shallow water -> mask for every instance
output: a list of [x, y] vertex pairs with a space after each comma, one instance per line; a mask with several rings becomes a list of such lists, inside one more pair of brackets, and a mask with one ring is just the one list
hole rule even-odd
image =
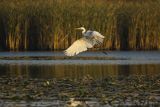
[[74, 57], [67, 57], [61, 52], [1, 52], [0, 55], [0, 76], [24, 76], [32, 78], [80, 78], [88, 74], [97, 79], [102, 79], [108, 76], [115, 76], [120, 77], [118, 76], [140, 75], [149, 75], [147, 76], [155, 75], [159, 74], [160, 66], [160, 51], [128, 51], [130, 52], [124, 51], [115, 51], [111, 52], [86, 52]]
[[[160, 51], [115, 51], [111, 52], [85, 52], [76, 56], [72, 57], [67, 57], [61, 52], [0, 52], [0, 77], [4, 82], [2, 81], [1, 85], [6, 86], [6, 89], [8, 89], [5, 81], [11, 81], [10, 87], [14, 89], [16, 85], [21, 88], [27, 88], [25, 87], [21, 87], [20, 83], [25, 83], [29, 79], [33, 79], [33, 84], [35, 80], [37, 85], [43, 80], [44, 84], [49, 79], [56, 79], [61, 80], [66, 79], [79, 80], [83, 78], [88, 75], [95, 80], [104, 80], [109, 77], [115, 77], [119, 79], [138, 75], [142, 75], [146, 77], [152, 78], [157, 75], [160, 75]], [[57, 99], [47, 100], [42, 99], [39, 101], [26, 101], [22, 100], [18, 101], [13, 101], [14, 97], [13, 98], [11, 94], [11, 99], [3, 100], [0, 99], [0, 106], [5, 107], [15, 107], [13, 106], [22, 107], [20, 106], [27, 107], [40, 107], [38, 106], [46, 107], [50, 106], [51, 107], [63, 107], [68, 102]], [[102, 105], [96, 100], [91, 99], [90, 101], [86, 100], [85, 102], [89, 105], [98, 105], [95, 107], [99, 107]], [[1, 98], [6, 98], [7, 93], [12, 93], [10, 90], [4, 90], [1, 86], [1, 90], [4, 95], [5, 96]], [[21, 82], [16, 84], [14, 78], [21, 78]], [[20, 98], [22, 93], [20, 90], [16, 93]], [[159, 92], [159, 89], [155, 88], [154, 87], [154, 91]], [[123, 105], [130, 105], [130, 103], [126, 103]], [[40, 87], [45, 89], [47, 87]], [[158, 98], [159, 100], [159, 94], [157, 94]], [[38, 91], [33, 88], [32, 90]], [[65, 83], [61, 83], [62, 86]], [[45, 99], [51, 99], [49, 97]], [[14, 90], [12, 90], [14, 94]], [[112, 96], [114, 97], [114, 93]], [[103, 107], [107, 107], [107, 105]], [[70, 90], [65, 90], [68, 91]], [[123, 94], [123, 89], [122, 92]], [[31, 93], [26, 93], [29, 94]]]
[[113, 52], [86, 52], [76, 56], [72, 57], [67, 57], [61, 52], [1, 52], [0, 55], [0, 64], [10, 64], [14, 65], [18, 64], [23, 65], [21, 64], [28, 65], [56, 65], [60, 64], [60, 65], [64, 64], [69, 65], [88, 65], [93, 64], [97, 65], [116, 64], [122, 65], [139, 64], [160, 64], [160, 51], [125, 51], [115, 51]]

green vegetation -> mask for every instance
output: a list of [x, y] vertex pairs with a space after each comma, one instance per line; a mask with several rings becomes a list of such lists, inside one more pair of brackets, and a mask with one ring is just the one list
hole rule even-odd
[[160, 83], [160, 77], [159, 75], [150, 77], [146, 76], [139, 76], [117, 77], [107, 77], [104, 79], [100, 80], [96, 80], [87, 74], [86, 76], [80, 79], [58, 79], [54, 78], [50, 79], [32, 79], [21, 76], [17, 77], [0, 77], [0, 93], [1, 91], [0, 98], [1, 100], [18, 101], [51, 101], [58, 100], [63, 101], [67, 101], [71, 98], [74, 98], [81, 101], [91, 101], [99, 103], [102, 105], [124, 107], [124, 105], [128, 106], [137, 107], [159, 107], [160, 103], [159, 99], [160, 97], [160, 89], [159, 91]]
[[103, 45], [99, 49], [106, 49], [110, 50], [117, 49], [126, 50], [130, 49], [137, 50], [141, 49], [146, 50], [156, 49], [160, 49], [160, 0], [1, 0], [0, 3], [0, 50], [10, 50], [14, 51], [25, 50], [58, 50], [67, 48], [72, 42], [81, 37], [80, 32], [75, 32], [74, 28], [84, 25], [88, 29], [96, 30], [102, 33], [106, 38]]

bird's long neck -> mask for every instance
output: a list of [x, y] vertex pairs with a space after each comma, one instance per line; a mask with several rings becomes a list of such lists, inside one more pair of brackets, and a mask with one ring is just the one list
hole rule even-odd
[[85, 34], [86, 30], [84, 27], [82, 30], [82, 34]]

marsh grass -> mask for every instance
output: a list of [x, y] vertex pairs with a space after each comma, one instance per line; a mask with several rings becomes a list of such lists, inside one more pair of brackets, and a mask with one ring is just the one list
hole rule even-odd
[[156, 0], [152, 1], [148, 0], [137, 1], [129, 0], [112, 0], [114, 1], [106, 0], [68, 0], [7, 0], [1, 0], [0, 3], [0, 50], [11, 50], [15, 51], [24, 50], [58, 50], [67, 48], [72, 42], [81, 37], [81, 33], [74, 30], [74, 28], [84, 25], [87, 29], [96, 30], [102, 33], [106, 38], [103, 45], [95, 49], [96, 50], [102, 49], [115, 50], [130, 50], [128, 49], [137, 50], [147, 50], [160, 49], [160, 11], [159, 7], [160, 3], [160, 0]]
[[160, 105], [159, 99], [160, 97], [160, 92], [159, 88], [160, 84], [160, 77], [159, 75], [151, 77], [141, 75], [124, 77], [110, 77], [110, 76], [105, 78], [105, 79], [100, 80], [96, 80], [92, 77], [89, 75], [87, 75], [80, 79], [66, 79], [68, 78], [58, 79], [54, 78], [50, 79], [33, 79], [20, 76], [16, 77], [0, 77], [0, 85], [2, 86], [0, 89], [1, 94], [0, 95], [1, 100], [6, 100], [19, 102], [22, 101], [55, 101], [53, 100], [67, 101], [71, 98], [74, 98], [80, 101], [98, 101], [101, 105], [116, 106], [135, 106], [135, 107], [139, 106], [146, 107], [151, 106], [155, 107]]

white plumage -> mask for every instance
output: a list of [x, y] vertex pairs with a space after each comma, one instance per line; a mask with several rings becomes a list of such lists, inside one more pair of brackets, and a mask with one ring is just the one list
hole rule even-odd
[[69, 56], [73, 56], [79, 54], [81, 52], [85, 51], [89, 48], [92, 48], [94, 45], [103, 43], [103, 39], [106, 38], [98, 32], [96, 31], [92, 31], [88, 30], [87, 33], [84, 27], [79, 27], [81, 28], [75, 28], [81, 30], [82, 30], [83, 37], [75, 41], [69, 48], [64, 51], [65, 55]]

